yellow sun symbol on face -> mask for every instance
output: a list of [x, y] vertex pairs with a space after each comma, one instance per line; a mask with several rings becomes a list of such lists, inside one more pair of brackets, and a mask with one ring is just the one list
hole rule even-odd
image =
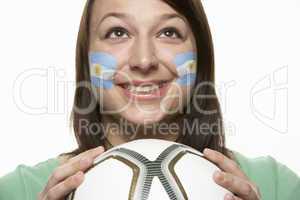
[[192, 61], [189, 65], [188, 67], [191, 72], [196, 72], [196, 62], [194, 61]]
[[102, 72], [102, 68], [100, 64], [95, 64], [94, 67], [94, 71], [95, 75], [100, 76]]

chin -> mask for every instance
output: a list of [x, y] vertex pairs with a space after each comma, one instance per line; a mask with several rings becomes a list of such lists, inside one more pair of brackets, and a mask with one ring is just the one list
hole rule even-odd
[[121, 114], [121, 117], [126, 120], [130, 122], [135, 124], [146, 125], [160, 122], [161, 121], [165, 118], [167, 114], [159, 110], [157, 111], [152, 111], [151, 113], [139, 111], [137, 109], [135, 112], [130, 109], [126, 111], [126, 112]]

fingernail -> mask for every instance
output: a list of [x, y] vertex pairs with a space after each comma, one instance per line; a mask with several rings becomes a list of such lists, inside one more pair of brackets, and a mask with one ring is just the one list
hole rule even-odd
[[98, 151], [104, 151], [105, 150], [103, 146], [100, 146], [96, 148], [100, 150]]
[[210, 153], [210, 149], [206, 148], [205, 148], [203, 152], [204, 154], [208, 155]]
[[76, 173], [76, 177], [78, 177], [78, 178], [82, 176], [83, 175], [85, 174], [81, 171], [79, 171]]
[[216, 171], [214, 172], [214, 176], [218, 181], [222, 181], [223, 180], [223, 176], [222, 172], [218, 171]]
[[225, 196], [225, 200], [234, 200], [234, 198], [232, 194], [226, 194]]
[[78, 171], [75, 175], [75, 177], [74, 177], [76, 181], [80, 182], [82, 179], [83, 177], [84, 179], [84, 173], [82, 171]]
[[214, 174], [216, 178], [217, 178], [221, 177], [221, 173], [219, 171], [215, 171]]
[[104, 147], [103, 146], [99, 146], [97, 147], [93, 149], [92, 148], [93, 155], [98, 155], [100, 153], [104, 152]]
[[91, 164], [91, 160], [88, 158], [82, 158], [80, 161], [80, 165], [82, 168], [87, 167]]

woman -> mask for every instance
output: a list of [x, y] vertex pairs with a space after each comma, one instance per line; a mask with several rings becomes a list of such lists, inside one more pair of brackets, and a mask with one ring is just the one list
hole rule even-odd
[[[74, 130], [79, 147], [74, 151], [46, 161], [32, 167], [21, 165], [13, 172], [0, 179], [0, 199], [19, 199], [60, 200], [84, 181], [84, 171], [90, 167], [94, 159], [104, 151], [116, 145], [140, 138], [158, 138], [183, 143], [202, 151], [207, 159], [215, 163], [223, 172], [214, 174], [213, 178], [216, 183], [230, 191], [235, 195], [227, 194], [223, 199], [248, 200], [265, 199], [269, 200], [282, 199], [300, 199], [300, 180], [296, 174], [270, 157], [263, 157], [255, 159], [247, 158], [237, 152], [232, 152], [226, 148], [219, 103], [216, 97], [214, 85], [214, 57], [212, 41], [207, 20], [200, 1], [196, 0], [142, 0], [132, 0], [128, 1], [120, 0], [88, 0], [83, 14], [78, 37], [76, 56], [76, 80], [77, 84], [72, 116]], [[179, 129], [168, 129], [162, 132], [158, 127], [162, 124], [167, 126], [178, 125]], [[204, 125], [209, 128], [192, 129], [194, 124]]]

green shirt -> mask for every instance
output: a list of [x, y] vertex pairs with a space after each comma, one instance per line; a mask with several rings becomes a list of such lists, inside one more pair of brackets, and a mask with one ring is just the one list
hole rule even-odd
[[[297, 175], [284, 165], [278, 162], [269, 156], [254, 158], [248, 158], [238, 152], [234, 152], [237, 161], [240, 167], [251, 180], [256, 183], [260, 190], [262, 196], [262, 200], [300, 200], [300, 179]], [[14, 171], [0, 178], [0, 200], [37, 200], [37, 195], [45, 186], [49, 177], [53, 171], [59, 164], [58, 159], [54, 158], [38, 164], [32, 167], [23, 165], [19, 165]]]

